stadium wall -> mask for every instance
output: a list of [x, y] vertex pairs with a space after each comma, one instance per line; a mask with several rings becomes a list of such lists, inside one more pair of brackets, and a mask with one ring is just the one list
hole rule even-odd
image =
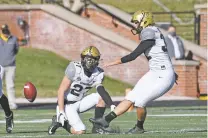
[[207, 8], [207, 3], [203, 4], [196, 4], [194, 7], [199, 18], [200, 25], [199, 23], [199, 25], [200, 29], [199, 27], [200, 37], [200, 45], [203, 46], [207, 47], [207, 40], [208, 42], [207, 37], [208, 37], [207, 34], [207, 28], [208, 30], [207, 26], [208, 22], [207, 11], [208, 13]]

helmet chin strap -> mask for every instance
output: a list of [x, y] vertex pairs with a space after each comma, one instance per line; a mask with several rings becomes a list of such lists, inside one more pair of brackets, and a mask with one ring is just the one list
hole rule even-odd
[[84, 68], [84, 72], [86, 76], [90, 77], [92, 74], [93, 73], [89, 71]]

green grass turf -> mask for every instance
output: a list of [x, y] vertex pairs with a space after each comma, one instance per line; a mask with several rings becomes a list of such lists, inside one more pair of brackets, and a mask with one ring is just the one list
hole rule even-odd
[[[197, 114], [206, 115], [207, 113], [206, 107], [194, 106], [196, 107], [164, 107], [148, 108], [148, 115], [145, 124], [145, 128], [146, 132], [144, 134], [136, 135], [122, 135], [124, 134], [116, 135], [100, 135], [90, 134], [92, 126], [89, 122], [88, 119], [94, 115], [94, 110], [91, 110], [85, 113], [81, 114], [81, 117], [85, 124], [87, 129], [87, 134], [79, 136], [74, 136], [70, 135], [70, 137], [75, 138], [139, 138], [137, 137], [146, 138], [202, 138], [206, 138], [207, 132], [207, 116], [189, 116], [189, 114]], [[56, 110], [29, 110], [18, 110], [14, 111], [15, 123], [15, 127], [12, 134], [5, 134], [4, 116], [2, 111], [0, 117], [0, 137], [3, 138], [31, 138], [29, 137], [36, 138], [62, 138], [69, 137], [68, 133], [61, 129], [57, 130], [56, 134], [52, 136], [48, 136], [47, 129], [50, 124], [50, 119], [54, 114]], [[129, 112], [117, 118], [111, 123], [111, 127], [114, 128], [119, 127], [122, 132], [126, 132], [130, 128], [134, 126], [136, 122], [136, 112]], [[33, 123], [27, 121], [41, 121], [44, 118], [45, 122]], [[183, 114], [187, 114], [187, 116], [177, 116]], [[161, 116], [163, 115], [176, 115], [174, 116]], [[152, 116], [154, 115], [160, 115], [158, 116]], [[27, 122], [21, 122], [25, 121]]]
[[[62, 79], [63, 78], [65, 69], [69, 63], [69, 61], [51, 52], [43, 50], [28, 48], [20, 48], [20, 50], [17, 56], [16, 71], [16, 95], [19, 97], [23, 97], [23, 93], [22, 92], [24, 84], [28, 81], [31, 81], [36, 87], [38, 91], [38, 97], [56, 97], [57, 95], [57, 90]], [[104, 85], [111, 95], [124, 95], [124, 92], [126, 88], [131, 87], [131, 85], [127, 84], [111, 78], [107, 77], [106, 77], [104, 81]]]

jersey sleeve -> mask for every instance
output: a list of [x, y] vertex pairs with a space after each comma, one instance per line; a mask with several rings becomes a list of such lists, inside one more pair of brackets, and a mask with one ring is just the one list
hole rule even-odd
[[141, 33], [140, 37], [141, 41], [147, 40], [150, 39], [155, 39], [155, 31], [153, 29], [149, 28], [145, 28]]
[[96, 78], [96, 83], [95, 81], [94, 86], [96, 86], [96, 88], [99, 86], [101, 86], [104, 80], [104, 72], [100, 67], [99, 69], [100, 73], [99, 74]]
[[65, 71], [65, 74], [69, 80], [73, 81], [76, 71], [76, 70], [75, 66], [73, 62], [70, 62], [70, 63], [67, 67]]

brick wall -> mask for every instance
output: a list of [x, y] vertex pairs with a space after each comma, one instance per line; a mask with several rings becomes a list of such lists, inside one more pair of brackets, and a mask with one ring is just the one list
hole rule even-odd
[[207, 8], [204, 8], [200, 9], [200, 14], [199, 12], [200, 18], [200, 29], [199, 27], [200, 31], [200, 45], [203, 46], [207, 46], [207, 40], [208, 42], [207, 37], [208, 37], [207, 32], [207, 28], [208, 30], [207, 26], [208, 22], [206, 21], [208, 20], [207, 15]]
[[8, 12], [10, 11], [0, 11], [0, 25], [7, 24], [8, 24], [8, 25], [10, 29], [12, 34], [19, 38], [23, 38], [24, 37], [24, 33], [17, 24], [17, 19], [18, 17], [22, 17], [24, 20], [28, 22], [28, 12], [24, 11]]
[[195, 56], [194, 55], [194, 59], [200, 61], [200, 65], [197, 69], [198, 83], [198, 89], [201, 94], [206, 94], [207, 92], [207, 61], [199, 57]]
[[196, 66], [188, 66], [176, 65], [178, 66], [174, 66], [174, 68], [179, 77], [177, 83], [179, 84], [177, 85], [175, 84], [171, 91], [166, 94], [167, 95], [183, 96], [187, 96], [196, 97], [197, 95], [197, 70]]
[[[86, 46], [93, 45], [97, 47], [101, 50], [102, 55], [102, 59], [107, 62], [125, 55], [129, 53], [129, 51], [109, 41], [103, 39], [77, 27], [70, 24], [40, 10], [34, 10], [29, 12], [23, 11], [9, 11], [5, 14], [1, 14], [5, 11], [0, 11], [1, 16], [0, 20], [7, 21], [11, 26], [11, 28], [17, 28], [17, 29], [12, 30], [13, 34], [22, 35], [19, 31], [15, 20], [18, 16], [23, 16], [28, 22], [30, 26], [30, 37], [31, 42], [30, 43], [32, 47], [49, 50], [54, 52], [68, 59], [73, 60], [80, 60], [80, 53]], [[112, 77], [129, 83], [134, 84], [148, 71], [148, 66], [147, 61], [145, 57], [141, 56], [134, 61], [126, 64], [113, 67], [105, 69], [106, 74]], [[167, 95], [181, 95], [196, 96], [197, 91], [196, 88], [196, 66], [176, 66], [176, 71], [181, 76], [179, 79], [179, 85], [174, 87]], [[12, 15], [12, 18], [8, 17]]]
[[132, 29], [124, 25], [115, 19], [114, 19], [108, 15], [103, 12], [98, 12], [94, 9], [88, 8], [90, 9], [86, 9], [88, 10], [82, 12], [81, 15], [82, 16], [95, 23], [96, 24], [103, 26], [108, 29], [112, 30], [120, 35], [121, 35], [127, 38], [128, 39], [135, 40], [133, 41], [139, 42], [139, 38], [138, 35], [133, 35], [130, 30]]

